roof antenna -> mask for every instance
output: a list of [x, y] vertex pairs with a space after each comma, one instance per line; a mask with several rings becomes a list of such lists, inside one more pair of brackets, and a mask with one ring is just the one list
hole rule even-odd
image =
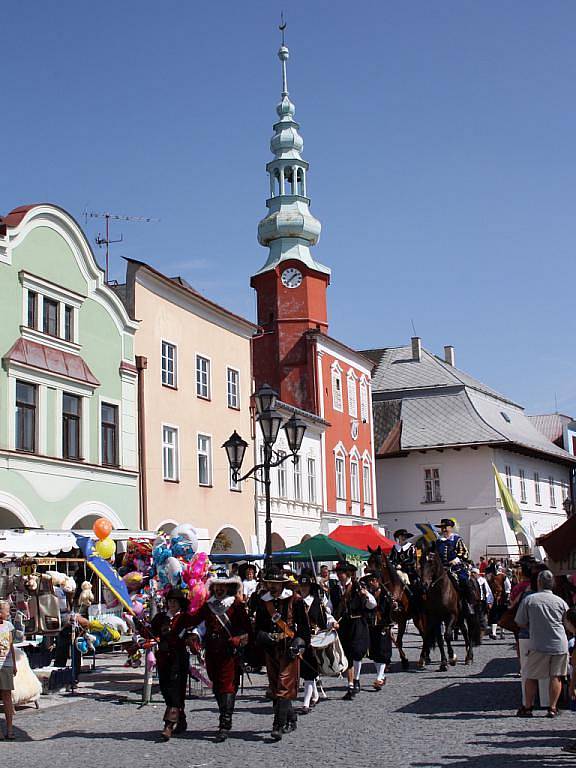
[[555, 413], [557, 414], [559, 413], [558, 408], [558, 403], [557, 394], [555, 391], [554, 395], [555, 401]]
[[413, 319], [410, 320], [411, 324], [414, 338], [415, 336], [416, 338], [417, 334], [415, 326]]

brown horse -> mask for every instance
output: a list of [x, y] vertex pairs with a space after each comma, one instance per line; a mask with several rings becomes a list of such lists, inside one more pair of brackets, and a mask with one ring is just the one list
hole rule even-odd
[[[488, 619], [491, 631], [490, 636], [495, 639], [495, 628], [508, 607], [508, 595], [505, 590], [506, 575], [503, 573], [491, 573], [486, 576], [486, 580], [492, 592], [494, 599], [493, 603], [489, 610]], [[500, 627], [500, 636], [502, 640], [504, 630]]]
[[[432, 552], [427, 555], [422, 566], [422, 580], [424, 591], [424, 611], [427, 618], [427, 625], [421, 655], [418, 664], [419, 668], [424, 668], [426, 664], [426, 656], [435, 638], [440, 650], [441, 660], [439, 671], [447, 671], [449, 662], [453, 667], [457, 662], [457, 657], [452, 647], [452, 631], [458, 627], [464, 639], [466, 650], [465, 665], [473, 662], [473, 641], [479, 642], [479, 623], [475, 614], [467, 617], [462, 607], [462, 599], [459, 591], [436, 553]], [[449, 658], [447, 658], [444, 643], [446, 644]], [[444, 624], [444, 633], [442, 633], [442, 624]]]
[[382, 551], [380, 547], [375, 550], [370, 549], [371, 555], [367, 565], [380, 573], [381, 582], [392, 598], [392, 605], [391, 616], [392, 620], [397, 626], [397, 633], [394, 641], [399, 653], [402, 667], [405, 670], [409, 668], [409, 660], [403, 648], [403, 638], [405, 634], [408, 621], [412, 619], [421, 636], [424, 637], [424, 614], [414, 609], [414, 601], [410, 600], [406, 585], [399, 575], [396, 569], [391, 566], [388, 558]]

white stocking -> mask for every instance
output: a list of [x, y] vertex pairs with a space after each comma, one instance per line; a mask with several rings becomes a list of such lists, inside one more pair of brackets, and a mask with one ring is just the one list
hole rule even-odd
[[376, 664], [377, 672], [377, 679], [378, 681], [382, 681], [385, 679], [386, 675], [386, 664], [384, 663], [378, 663]]
[[360, 678], [361, 670], [362, 666], [362, 662], [361, 660], [359, 661], [355, 661], [353, 662], [354, 674], [354, 680], [359, 680]]
[[304, 683], [304, 695], [303, 706], [309, 708], [310, 704], [314, 690], [314, 682], [306, 680]]
[[496, 636], [497, 628], [498, 625], [496, 624], [491, 624], [491, 634], [492, 636]]
[[313, 681], [313, 691], [312, 700], [315, 704], [319, 699], [319, 694], [317, 684], [317, 680]]

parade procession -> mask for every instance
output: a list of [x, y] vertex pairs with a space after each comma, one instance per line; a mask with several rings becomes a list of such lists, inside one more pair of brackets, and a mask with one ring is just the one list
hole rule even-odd
[[566, 1], [398, 3], [280, 5], [272, 2], [153, 5], [150, 1], [80, 7], [64, 0], [55, 7], [33, 0], [3, 14], [4, 106], [0, 230], [0, 756], [10, 768], [116, 763], [148, 768], [160, 766], [405, 766], [409, 768], [521, 768], [573, 764], [576, 746], [576, 393], [569, 291], [574, 275], [574, 167], [573, 33], [576, 7]]

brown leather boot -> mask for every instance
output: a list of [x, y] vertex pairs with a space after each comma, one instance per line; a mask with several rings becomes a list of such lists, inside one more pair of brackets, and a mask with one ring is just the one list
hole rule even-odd
[[164, 714], [165, 727], [161, 733], [161, 736], [164, 741], [168, 741], [171, 737], [178, 721], [180, 712], [179, 707], [167, 707]]

